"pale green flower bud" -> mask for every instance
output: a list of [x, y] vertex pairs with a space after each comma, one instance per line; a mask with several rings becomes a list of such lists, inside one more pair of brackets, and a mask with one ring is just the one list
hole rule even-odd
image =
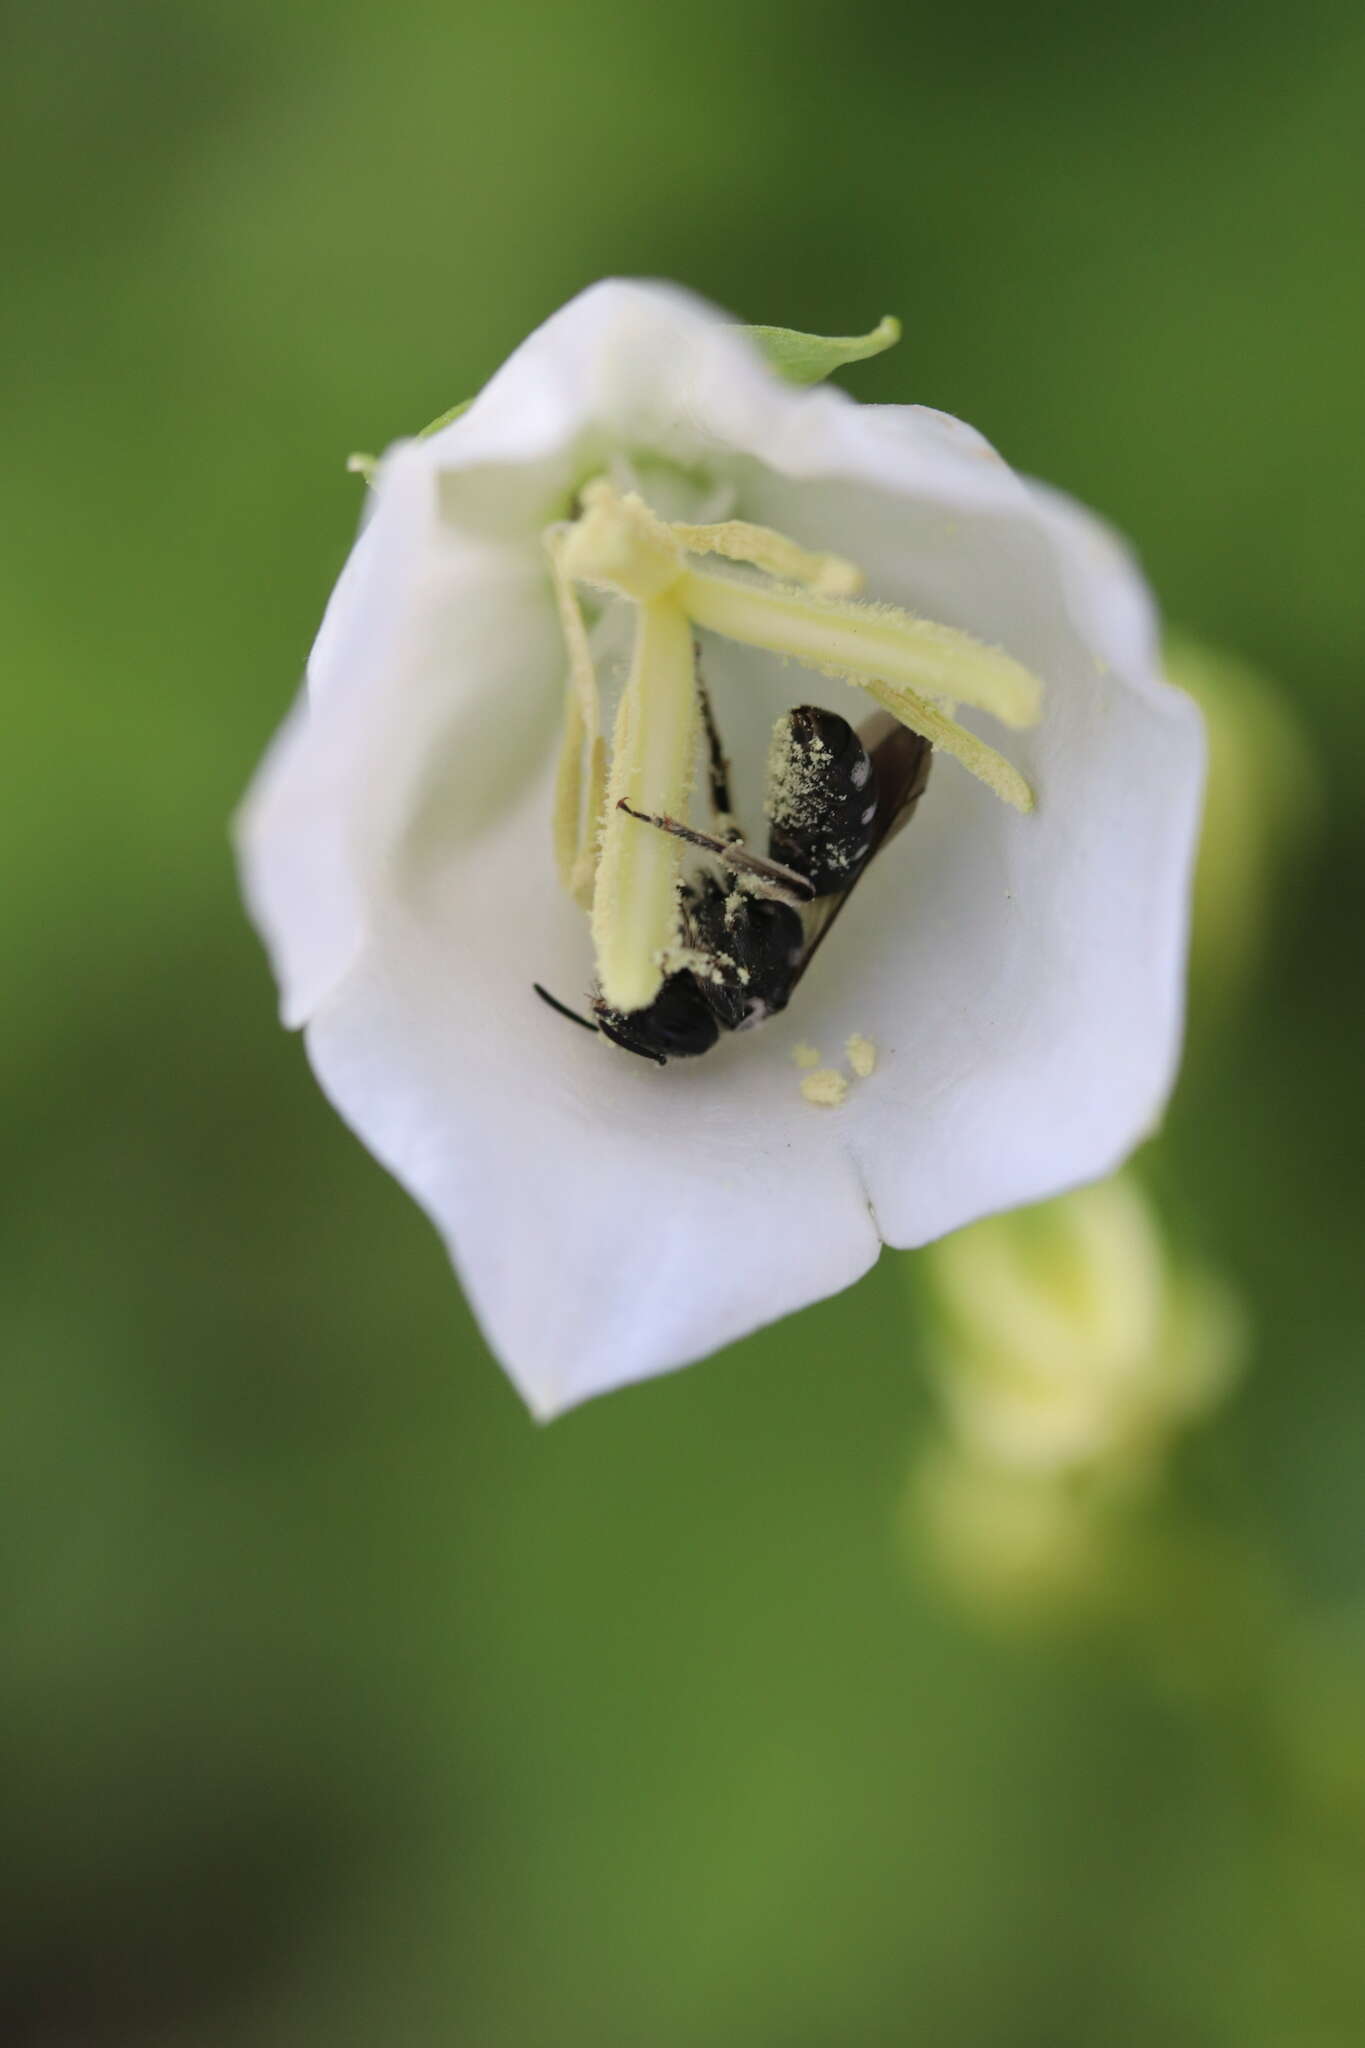
[[950, 1600], [992, 1627], [1029, 1627], [1042, 1620], [1062, 1620], [1092, 1609], [1102, 1598], [1106, 1561], [1101, 1518], [1087, 1488], [1056, 1474], [1005, 1469], [977, 1457], [960, 1445], [939, 1442], [931, 1445], [915, 1464], [906, 1501], [906, 1535], [915, 1567], [928, 1573]]
[[924, 1254], [937, 1320], [936, 1371], [953, 1432], [975, 1458], [1010, 1471], [1036, 1474], [1103, 1470], [1114, 1482], [1140, 1480], [1173, 1432], [1209, 1412], [1229, 1390], [1242, 1357], [1244, 1326], [1239, 1305], [1226, 1287], [1205, 1273], [1176, 1266], [1168, 1255], [1153, 1210], [1134, 1179], [1118, 1177], [1037, 1207], [986, 1220], [952, 1236]]

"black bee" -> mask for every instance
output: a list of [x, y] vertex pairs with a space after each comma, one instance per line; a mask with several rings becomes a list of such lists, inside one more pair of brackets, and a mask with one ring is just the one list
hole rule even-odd
[[766, 809], [770, 824], [767, 859], [750, 852], [730, 820], [728, 770], [704, 688], [699, 694], [708, 746], [710, 798], [720, 832], [705, 834], [675, 820], [629, 811], [631, 816], [707, 850], [734, 879], [705, 872], [683, 884], [680, 905], [683, 945], [698, 960], [671, 973], [647, 1008], [623, 1014], [594, 996], [590, 1023], [534, 983], [536, 993], [558, 1012], [631, 1052], [659, 1063], [708, 1052], [722, 1032], [749, 1028], [783, 1009], [871, 859], [908, 820], [927, 783], [932, 750], [928, 742], [881, 712], [856, 731], [843, 717], [810, 705], [798, 706], [777, 723], [770, 760]]

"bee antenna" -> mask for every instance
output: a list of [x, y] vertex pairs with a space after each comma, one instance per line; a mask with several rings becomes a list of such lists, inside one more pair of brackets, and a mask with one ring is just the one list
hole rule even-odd
[[533, 982], [532, 986], [536, 994], [554, 1011], [596, 1035], [598, 1031], [598, 1026], [564, 1004], [538, 983]]

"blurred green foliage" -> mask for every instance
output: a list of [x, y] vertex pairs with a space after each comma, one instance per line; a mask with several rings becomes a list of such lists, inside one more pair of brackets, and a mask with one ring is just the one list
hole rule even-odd
[[266, 966], [237, 906], [223, 824], [291, 690], [355, 522], [361, 486], [342, 464], [474, 390], [528, 328], [588, 280], [612, 272], [674, 276], [753, 320], [836, 334], [900, 313], [902, 347], [848, 374], [863, 397], [922, 400], [970, 417], [1015, 461], [1092, 501], [1135, 537], [1172, 616], [1281, 679], [1322, 768], [1324, 827], [1253, 998], [1202, 1029], [1153, 1175], [1178, 1237], [1242, 1284], [1260, 1333], [1249, 1389], [1183, 1472], [1185, 1500], [1269, 1566], [1289, 1614], [1341, 1635], [1362, 1611], [1360, 916], [1365, 847], [1350, 759], [1365, 726], [1358, 453], [1365, 435], [1364, 24], [1353, 4], [1018, 8], [698, 0], [686, 10], [397, 0], [5, 0], [0, 98], [6, 241], [3, 397], [6, 798], [1, 807], [5, 1182], [4, 1677], [0, 1690], [1, 2038], [23, 2044], [485, 2048], [818, 2048], [908, 2040], [945, 2048], [1342, 2048], [1365, 2037], [1359, 1941], [1365, 1837], [1359, 1692], [1301, 1681], [1332, 1739], [1316, 1832], [1229, 1717], [1152, 1676], [1140, 1637], [1046, 1647], [978, 1639], [907, 1572], [895, 1522], [924, 1403], [902, 1261], [715, 1362], [535, 1429], [486, 1355], [428, 1226], [333, 1118], [275, 1019]]

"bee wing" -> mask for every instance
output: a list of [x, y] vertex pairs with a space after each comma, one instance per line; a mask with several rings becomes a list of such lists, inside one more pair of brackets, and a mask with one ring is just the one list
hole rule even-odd
[[859, 736], [871, 759], [877, 796], [877, 808], [871, 829], [869, 850], [848, 888], [801, 908], [806, 932], [806, 946], [791, 985], [796, 986], [850, 895], [874, 858], [908, 822], [927, 784], [933, 752], [930, 742], [881, 711], [859, 728]]
[[881, 711], [859, 728], [859, 736], [871, 759], [878, 792], [878, 807], [872, 830], [870, 851], [863, 865], [864, 869], [877, 852], [907, 824], [927, 784], [933, 752], [930, 742]]

